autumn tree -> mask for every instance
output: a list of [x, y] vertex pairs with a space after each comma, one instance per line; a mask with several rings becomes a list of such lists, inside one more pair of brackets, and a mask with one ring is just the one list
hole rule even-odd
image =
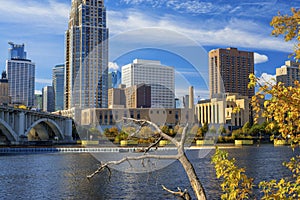
[[244, 134], [248, 134], [251, 128], [250, 122], [246, 122], [242, 128], [242, 130]]
[[248, 178], [246, 174], [245, 175], [245, 170], [244, 168], [240, 168], [235, 165], [235, 159], [228, 159], [228, 153], [224, 151], [220, 151], [217, 147], [216, 152], [212, 158], [212, 163], [216, 165], [215, 166], [217, 178], [223, 178], [223, 182], [221, 184], [222, 191], [225, 192], [221, 195], [221, 199], [228, 200], [237, 200], [248, 199], [251, 197], [253, 185], [253, 178]]
[[295, 53], [291, 55], [297, 60], [298, 60], [300, 59], [300, 28], [299, 30], [300, 22], [299, 24], [300, 18], [300, 9], [292, 8], [291, 9], [292, 14], [290, 15], [283, 15], [279, 12], [278, 11], [278, 16], [273, 17], [273, 18], [270, 24], [274, 28], [272, 32], [272, 35], [276, 36], [283, 35], [285, 40], [286, 41], [290, 41], [295, 40], [294, 52]]
[[[300, 83], [296, 81], [293, 87], [291, 86], [286, 86], [282, 83], [278, 83], [273, 85], [269, 82], [264, 85], [260, 85], [260, 80], [253, 74], [249, 76], [250, 80], [249, 87], [259, 86], [259, 91], [252, 98], [251, 104], [255, 113], [255, 122], [261, 114], [267, 121], [266, 131], [273, 133], [278, 132], [283, 139], [290, 141], [293, 148], [299, 148], [300, 142]], [[217, 177], [223, 179], [224, 181], [221, 186], [224, 192], [221, 199], [239, 199], [248, 198], [251, 193], [252, 183], [246, 177], [242, 178], [244, 171], [242, 168], [237, 168], [234, 164], [234, 160], [228, 160], [226, 152], [221, 152], [217, 150], [212, 161], [215, 165]], [[262, 190], [263, 195], [262, 199], [266, 200], [273, 199], [300, 199], [300, 156], [292, 157], [289, 162], [282, 163], [292, 172], [292, 177], [288, 178], [282, 178], [279, 180], [263, 181], [259, 183], [259, 186]], [[300, 9], [291, 8], [292, 15], [281, 15], [280, 13], [272, 19], [271, 24], [273, 27], [272, 35], [278, 36], [283, 34], [285, 41], [296, 40], [293, 57], [298, 61], [300, 57]], [[269, 97], [262, 105], [260, 100], [266, 97]]]

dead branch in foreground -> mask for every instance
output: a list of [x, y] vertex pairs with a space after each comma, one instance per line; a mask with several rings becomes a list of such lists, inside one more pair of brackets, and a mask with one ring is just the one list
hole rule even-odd
[[[206, 200], [206, 197], [204, 189], [197, 176], [193, 166], [186, 156], [184, 149], [184, 144], [186, 139], [188, 124], [184, 127], [181, 137], [180, 141], [178, 141], [174, 138], [162, 132], [158, 126], [154, 123], [150, 121], [146, 120], [140, 120], [129, 118], [124, 118], [125, 120], [129, 120], [141, 126], [146, 126], [144, 125], [152, 126], [156, 130], [160, 137], [152, 144], [148, 148], [144, 149], [144, 155], [140, 156], [132, 157], [125, 157], [117, 161], [110, 161], [100, 165], [96, 171], [86, 177], [90, 179], [99, 173], [106, 169], [110, 170], [110, 166], [114, 165], [118, 165], [125, 162], [129, 162], [131, 160], [136, 160], [155, 159], [171, 159], [180, 161], [188, 177], [196, 197], [200, 200]], [[145, 154], [152, 148], [158, 145], [158, 144], [161, 139], [164, 139], [169, 141], [175, 145], [177, 149], [177, 155], [155, 155]], [[167, 189], [163, 186], [164, 190], [180, 196], [181, 192], [183, 197], [187, 199], [186, 195], [190, 196], [189, 195], [186, 189], [182, 193], [181, 188], [177, 193]]]
[[167, 188], [163, 185], [162, 184], [162, 188], [166, 191], [172, 194], [180, 197], [185, 200], [190, 200], [191, 198], [187, 190], [186, 188], [183, 192], [178, 186], [177, 190], [178, 189], [177, 193], [176, 191], [173, 191]]

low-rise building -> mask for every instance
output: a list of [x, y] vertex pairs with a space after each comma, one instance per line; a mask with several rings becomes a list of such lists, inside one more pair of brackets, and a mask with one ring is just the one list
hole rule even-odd
[[11, 103], [11, 97], [9, 95], [8, 89], [9, 89], [8, 85], [8, 81], [7, 76], [5, 71], [3, 71], [2, 74], [0, 81], [0, 105], [7, 105]]
[[[221, 125], [225, 125], [229, 127], [239, 127], [243, 126], [247, 122], [252, 121], [252, 113], [250, 107], [250, 97], [243, 96], [236, 94], [226, 94], [224, 98], [215, 98], [208, 100], [199, 101], [197, 105], [195, 110], [197, 118], [198, 123], [202, 125], [206, 123], [210, 125], [218, 124]], [[239, 108], [237, 109], [234, 111], [235, 108]]]
[[124, 108], [116, 109], [94, 108], [82, 110], [81, 115], [81, 125], [90, 125], [94, 124], [105, 125], [115, 125], [120, 122], [126, 118], [143, 119], [148, 120], [160, 126], [161, 125], [174, 126], [178, 124], [184, 124], [188, 123], [191, 124], [195, 123], [194, 112], [192, 109], [172, 109], [150, 108], [130, 108], [128, 109]]
[[125, 85], [120, 84], [119, 88], [112, 88], [108, 90], [108, 107], [111, 108], [150, 108], [151, 106], [151, 88], [149, 85], [143, 84], [134, 85], [130, 87], [125, 88]]

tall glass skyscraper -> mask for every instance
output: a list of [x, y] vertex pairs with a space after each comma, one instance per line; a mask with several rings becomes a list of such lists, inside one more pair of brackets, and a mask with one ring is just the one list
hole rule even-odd
[[68, 29], [66, 32], [66, 48], [65, 83], [65, 109], [69, 109], [73, 107], [82, 108], [89, 108], [93, 107], [98, 108], [106, 108], [108, 103], [108, 29], [106, 23], [106, 10], [104, 6], [104, 0], [72, 0], [72, 6], [69, 20]]
[[26, 106], [34, 106], [35, 74], [35, 64], [30, 60], [26, 58], [26, 52], [24, 51], [25, 45], [23, 44], [21, 45], [10, 42], [8, 44], [12, 46], [9, 49], [9, 56], [7, 61], [6, 59], [6, 71], [7, 71], [9, 90], [8, 88], [9, 95], [12, 99], [12, 103], [22, 104]]
[[59, 65], [56, 65], [52, 70], [52, 83], [54, 91], [55, 101], [55, 110], [63, 110], [64, 108], [64, 77], [65, 65], [63, 64]]

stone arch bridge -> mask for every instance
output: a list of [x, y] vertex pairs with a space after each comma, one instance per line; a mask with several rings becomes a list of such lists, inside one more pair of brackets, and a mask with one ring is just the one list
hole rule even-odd
[[51, 114], [47, 113], [28, 110], [20, 109], [9, 107], [0, 106], [0, 141], [7, 141], [13, 144], [18, 144], [23, 141], [36, 141], [41, 140], [45, 141], [49, 140], [72, 141], [72, 119], [58, 115]]

